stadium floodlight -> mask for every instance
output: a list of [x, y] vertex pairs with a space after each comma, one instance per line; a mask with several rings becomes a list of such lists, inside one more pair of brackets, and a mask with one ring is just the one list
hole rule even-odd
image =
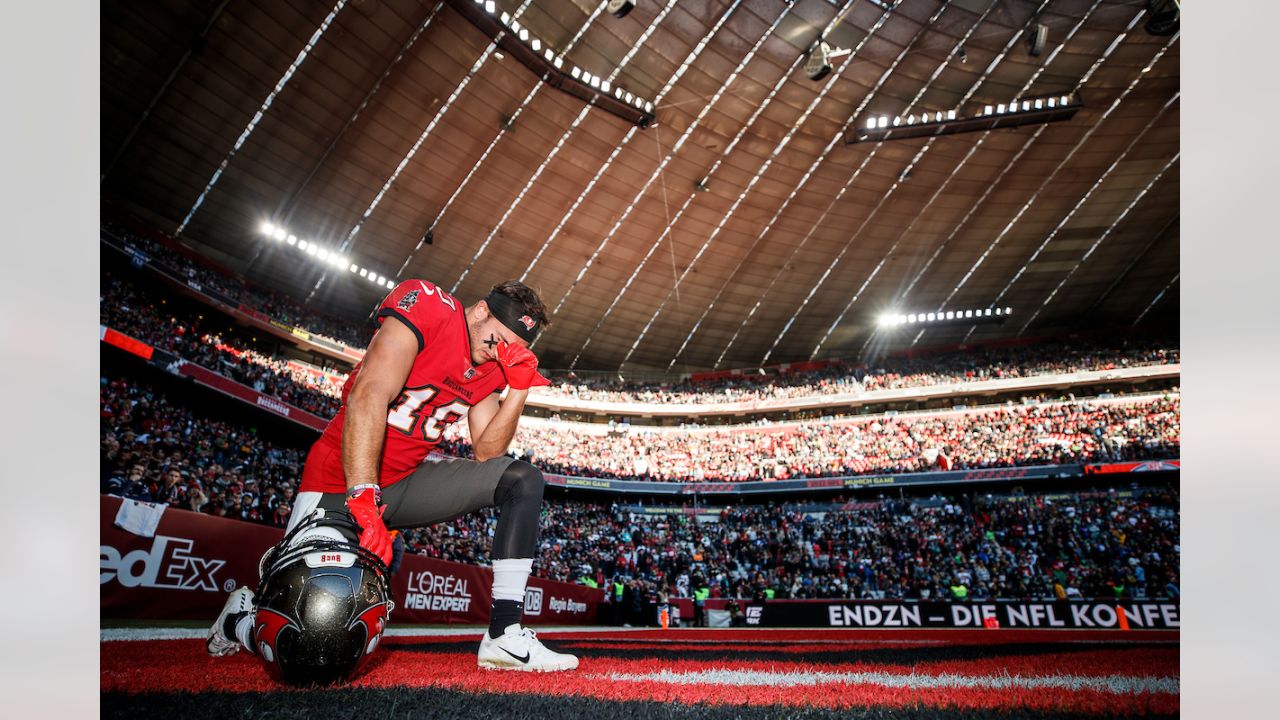
[[866, 127], [869, 129], [874, 129], [877, 124], [877, 120], [874, 116], [868, 119]]
[[552, 49], [548, 47], [544, 52], [545, 59], [549, 62], [554, 62], [556, 58]]
[[502, 24], [506, 25], [510, 25], [511, 16], [505, 11], [501, 13], [500, 18]]
[[321, 248], [317, 252], [318, 258], [323, 261], [327, 259], [329, 254], [326, 249]]
[[936, 320], [937, 318], [936, 313], [927, 313], [926, 319], [927, 321], [932, 322]]
[[306, 250], [308, 246], [307, 241], [301, 239], [298, 243], [298, 248], [301, 250]]
[[359, 276], [362, 277], [367, 277], [368, 273], [367, 269], [363, 268], [360, 268], [358, 272]]
[[608, 80], [602, 81], [600, 86], [602, 91], [607, 93], [611, 91], [612, 86]]
[[947, 112], [947, 120], [955, 120], [957, 115], [956, 109], [955, 111], [954, 109]]
[[531, 47], [534, 52], [540, 52], [542, 49], [541, 45], [541, 41], [536, 37], [531, 40]]
[[878, 128], [887, 128], [889, 120], [887, 116], [880, 116], [878, 123]]
[[296, 242], [296, 236], [290, 233], [287, 237], [287, 242], [291, 245], [295, 244]]
[[994, 312], [996, 316], [998, 316], [1002, 315], [1002, 309], [1000, 308], [996, 308]]
[[992, 311], [990, 308], [986, 308], [988, 309], [985, 309], [984, 314], [988, 317], [992, 315]]
[[307, 246], [306, 251], [308, 255], [315, 256], [318, 251], [317, 247], [313, 242]]
[[496, 11], [496, 5], [494, 0], [487, 0], [484, 4], [485, 9], [487, 13], [494, 14]]
[[997, 112], [998, 114], [1002, 114], [1004, 113], [1006, 108], [1005, 104], [1002, 103], [997, 105]]
[[574, 66], [571, 71], [571, 76], [575, 79], [580, 79], [582, 75], [582, 71], [578, 66]]
[[1043, 100], [1041, 99], [1036, 99], [1034, 102], [1034, 107], [1038, 110], [1043, 108]]
[[1006, 307], [1005, 310], [1005, 314], [1006, 316], [1011, 315], [1012, 311], [1011, 307]]
[[558, 70], [562, 68], [563, 64], [563, 57], [557, 56], [553, 61], [554, 67]]
[[652, 113], [654, 109], [653, 103], [650, 101], [645, 101], [645, 108], [646, 112]]
[[285, 239], [288, 234], [284, 228], [280, 227], [276, 227], [274, 231], [274, 235], [275, 239], [280, 240]]
[[274, 235], [275, 228], [273, 224], [269, 222], [264, 222], [260, 227], [260, 232], [265, 235], [270, 237]]
[[356, 264], [352, 263], [350, 266], [350, 272], [356, 272], [359, 270], [359, 266]]
[[907, 317], [908, 322], [911, 323], [915, 323], [916, 321], [917, 316], [914, 314], [909, 314]]
[[973, 311], [971, 310], [967, 310], [963, 312], [966, 319], [968, 318], [972, 318], [973, 316]]
[[950, 320], [954, 319], [955, 317], [955, 312], [953, 311], [947, 311], [945, 315], [945, 319]]
[[[513, 32], [519, 35], [523, 28], [518, 21], [513, 19], [511, 23], [511, 27]], [[527, 31], [526, 34], [527, 37]]]
[[378, 275], [377, 279], [377, 283], [383, 285], [387, 282], [385, 276]]

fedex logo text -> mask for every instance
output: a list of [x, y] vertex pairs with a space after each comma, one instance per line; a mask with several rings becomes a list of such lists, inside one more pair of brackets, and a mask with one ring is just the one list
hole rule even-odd
[[109, 545], [100, 545], [100, 585], [116, 580], [124, 587], [146, 587], [191, 590], [205, 590], [217, 593], [219, 589], [215, 574], [225, 564], [224, 560], [198, 557], [191, 553], [193, 543], [192, 539], [158, 535], [153, 539], [152, 548], [135, 550], [122, 555], [118, 549]]

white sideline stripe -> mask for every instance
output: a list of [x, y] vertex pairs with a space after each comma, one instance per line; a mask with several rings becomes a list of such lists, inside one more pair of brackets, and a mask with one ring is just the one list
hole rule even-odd
[[[187, 639], [205, 639], [208, 630], [200, 628], [105, 628], [100, 631], [101, 642], [116, 641], [180, 640]], [[470, 627], [440, 628], [388, 628], [384, 634], [389, 637], [445, 637], [474, 635], [478, 638], [485, 628], [480, 626]], [[556, 626], [538, 627], [534, 626], [534, 630], [540, 633], [563, 633], [636, 632], [654, 628], [626, 628], [585, 626]]]
[[1068, 675], [1036, 676], [972, 676], [949, 674], [930, 675], [916, 674], [895, 674], [883, 672], [786, 672], [721, 669], [715, 670], [684, 672], [663, 671], [643, 674], [619, 673], [600, 674], [594, 677], [603, 680], [676, 684], [698, 684], [783, 687], [806, 686], [834, 683], [854, 685], [869, 684], [898, 689], [924, 689], [955, 688], [1000, 690], [1011, 689], [1049, 689], [1092, 690], [1116, 694], [1179, 694], [1179, 682], [1177, 678], [1161, 677], [1114, 675], [1095, 677]]

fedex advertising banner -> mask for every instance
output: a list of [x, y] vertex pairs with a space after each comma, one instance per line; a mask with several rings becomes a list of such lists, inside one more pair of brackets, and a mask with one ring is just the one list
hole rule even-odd
[[[113, 525], [122, 499], [103, 495], [100, 508], [100, 614], [105, 618], [172, 619], [215, 619], [228, 593], [239, 586], [257, 587], [259, 561], [264, 552], [283, 537], [282, 529], [182, 510], [166, 509], [152, 538], [135, 535]], [[407, 554], [390, 582], [395, 607], [391, 623], [487, 624], [491, 601], [492, 570], [488, 568]], [[594, 624], [604, 591], [533, 577], [526, 591], [524, 623], [530, 624]]]

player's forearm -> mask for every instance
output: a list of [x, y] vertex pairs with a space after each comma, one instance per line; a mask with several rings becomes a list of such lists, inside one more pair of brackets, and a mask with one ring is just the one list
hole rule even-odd
[[476, 460], [482, 462], [502, 455], [506, 453], [514, 436], [525, 401], [528, 395], [528, 390], [509, 389], [506, 397], [501, 403], [498, 411], [478, 439], [473, 437], [473, 451]]
[[378, 465], [385, 434], [387, 409], [376, 398], [354, 392], [348, 399], [342, 436], [342, 462], [347, 488], [368, 484], [378, 484]]

